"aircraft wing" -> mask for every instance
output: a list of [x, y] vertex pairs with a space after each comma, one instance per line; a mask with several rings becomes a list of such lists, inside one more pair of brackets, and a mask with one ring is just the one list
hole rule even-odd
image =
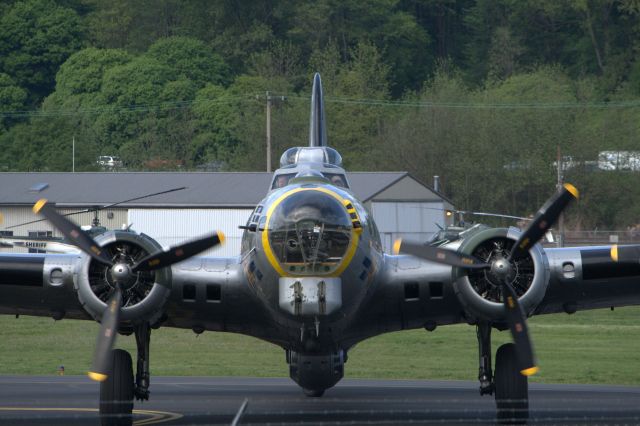
[[[243, 270], [238, 258], [193, 257], [156, 273], [154, 283], [145, 288], [143, 295], [136, 297], [136, 286], [147, 285], [142, 282], [124, 291], [122, 315], [122, 320], [133, 320], [144, 317], [159, 325], [203, 331], [207, 330], [236, 332], [265, 338], [278, 343], [279, 334], [272, 329], [270, 317], [246, 284]], [[44, 316], [50, 316], [56, 319], [68, 318], [77, 319], [99, 320], [106, 307], [105, 300], [110, 293], [102, 293], [104, 283], [100, 282], [87, 256], [83, 254], [8, 254], [0, 254], [0, 314]]]
[[[490, 291], [485, 281], [486, 273], [463, 271], [458, 268], [428, 261], [405, 255], [385, 255], [385, 269], [378, 280], [372, 286], [355, 319], [350, 332], [346, 333], [350, 344], [357, 344], [359, 333], [369, 337], [387, 332], [406, 329], [425, 328], [430, 329], [436, 326], [467, 322], [486, 321], [506, 327], [504, 309], [498, 294]], [[578, 310], [640, 305], [640, 259], [611, 259], [612, 248], [623, 251], [624, 246], [575, 247], [569, 248], [543, 248], [537, 245], [531, 251], [531, 271], [520, 270], [522, 274], [529, 274], [526, 291], [519, 295], [519, 300], [526, 316], [564, 312], [572, 313]], [[506, 231], [488, 230], [487, 240], [494, 242], [497, 233], [515, 239], [518, 235], [512, 230]]]
[[82, 307], [75, 292], [73, 276], [80, 259], [80, 255], [2, 253], [0, 257], [0, 314], [18, 314], [42, 316], [52, 316], [57, 319], [65, 316], [69, 318], [80, 319], [90, 319], [89, 315]]
[[574, 247], [566, 248], [552, 248], [544, 250], [548, 258], [550, 274], [549, 284], [544, 296], [534, 313], [539, 314], [562, 312], [572, 313], [578, 310], [636, 305], [640, 304], [640, 258], [632, 256], [625, 258], [613, 258], [611, 253], [635, 251], [639, 246], [615, 246]]

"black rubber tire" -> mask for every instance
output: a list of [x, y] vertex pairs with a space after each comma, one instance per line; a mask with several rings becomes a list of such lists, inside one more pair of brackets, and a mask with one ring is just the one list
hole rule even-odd
[[319, 398], [317, 397], [322, 397], [325, 391], [324, 389], [320, 390], [304, 389], [303, 390], [304, 394], [308, 397]]
[[112, 370], [107, 379], [100, 384], [100, 417], [102, 426], [132, 426], [132, 416], [134, 392], [134, 382], [131, 356], [127, 351], [120, 349], [112, 350]]
[[515, 344], [511, 343], [507, 343], [499, 347], [496, 354], [495, 374], [494, 378], [495, 386], [495, 396], [497, 412], [497, 419], [500, 424], [521, 424], [525, 423], [529, 416], [528, 407], [528, 378], [520, 373]]

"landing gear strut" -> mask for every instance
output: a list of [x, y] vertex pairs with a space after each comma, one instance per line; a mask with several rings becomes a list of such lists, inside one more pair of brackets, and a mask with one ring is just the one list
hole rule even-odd
[[480, 394], [483, 395], [487, 394], [491, 395], [494, 391], [493, 375], [491, 365], [492, 365], [491, 354], [491, 327], [489, 323], [484, 322], [477, 325], [477, 336], [479, 348], [479, 374], [478, 378], [480, 383]]
[[528, 378], [520, 372], [515, 344], [511, 343], [507, 343], [499, 347], [496, 355], [495, 392], [495, 397], [497, 409], [497, 418], [499, 423], [514, 424], [525, 423], [529, 416], [528, 407]]
[[145, 322], [135, 328], [135, 335], [137, 346], [137, 367], [134, 393], [137, 400], [148, 400], [149, 398], [150, 375], [149, 368], [149, 353], [151, 329], [149, 323]]

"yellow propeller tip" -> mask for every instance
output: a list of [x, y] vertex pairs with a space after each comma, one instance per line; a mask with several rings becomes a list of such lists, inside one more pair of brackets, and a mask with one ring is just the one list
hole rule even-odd
[[539, 371], [539, 367], [535, 366], [531, 367], [523, 370], [522, 369], [520, 373], [525, 376], [531, 376], [535, 374]]
[[33, 208], [33, 212], [37, 214], [47, 202], [47, 199], [43, 199], [45, 198], [39, 200], [34, 204]]
[[577, 188], [576, 187], [569, 183], [566, 183], [562, 186], [574, 196], [574, 198], [579, 199], [579, 192]]
[[617, 245], [613, 245], [611, 248], [610, 253], [611, 258], [614, 262], [618, 262], [618, 247]]
[[225, 242], [226, 238], [223, 232], [221, 231], [217, 231], [217, 236], [219, 240], [219, 243], [222, 244]]
[[88, 372], [88, 377], [93, 380], [98, 382], [102, 382], [106, 380], [108, 376], [107, 375], [95, 372]]
[[400, 253], [400, 249], [402, 241], [402, 240], [403, 239], [399, 238], [395, 240], [393, 246], [393, 254], [397, 254], [396, 255]]

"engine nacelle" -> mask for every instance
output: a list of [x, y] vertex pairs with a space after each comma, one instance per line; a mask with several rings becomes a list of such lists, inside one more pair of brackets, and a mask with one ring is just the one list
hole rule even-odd
[[[123, 289], [123, 301], [120, 318], [121, 322], [139, 323], [144, 321], [153, 323], [159, 319], [162, 313], [162, 309], [169, 297], [171, 284], [171, 268], [164, 268], [150, 272], [139, 272], [136, 282], [127, 288]], [[96, 321], [100, 321], [114, 287], [111, 276], [108, 272], [108, 267], [83, 254], [83, 259], [77, 271], [77, 279], [73, 281], [80, 301], [84, 308]], [[162, 250], [161, 246], [147, 235], [126, 231], [116, 231], [107, 232], [95, 237], [95, 241], [100, 245], [110, 258], [117, 258], [132, 265], [149, 254]]]
[[[500, 285], [488, 269], [466, 270], [454, 268], [454, 290], [465, 310], [472, 318], [497, 322], [502, 322], [505, 317], [505, 309], [502, 302]], [[547, 257], [539, 245], [535, 245], [526, 256], [513, 261], [515, 275], [512, 285], [527, 316], [529, 316], [542, 300], [546, 292], [550, 275]], [[500, 257], [506, 257], [521, 234], [517, 228], [489, 228], [480, 231], [464, 240], [460, 246], [459, 251], [466, 254], [471, 254], [488, 263]]]

